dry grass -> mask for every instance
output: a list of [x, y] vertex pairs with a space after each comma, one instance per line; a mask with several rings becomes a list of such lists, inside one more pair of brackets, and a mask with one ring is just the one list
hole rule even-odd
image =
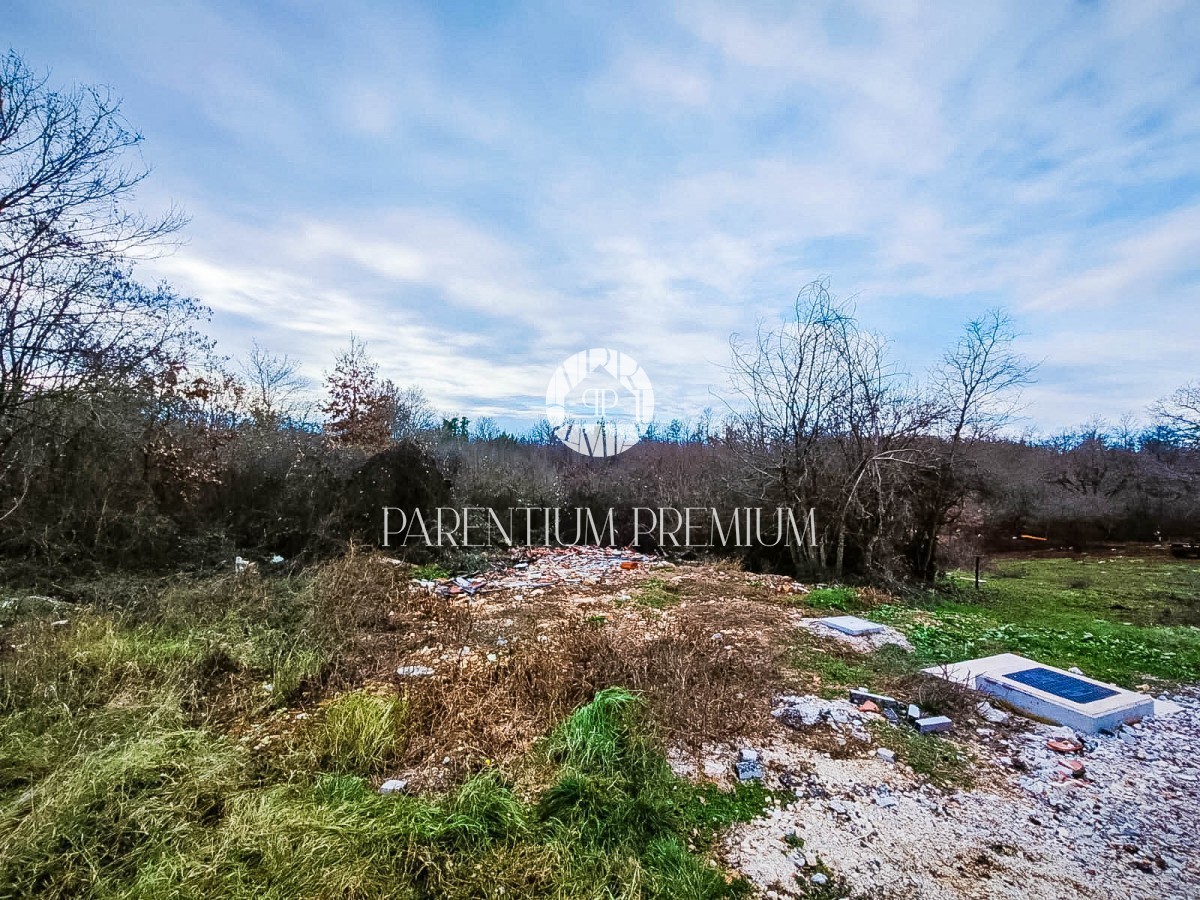
[[648, 623], [636, 616], [604, 618], [575, 612], [534, 633], [542, 636], [517, 639], [488, 663], [478, 651], [465, 659], [439, 664], [437, 677], [416, 680], [395, 678], [408, 706], [408, 728], [403, 760], [413, 773], [438, 771], [446, 775], [518, 756], [568, 712], [606, 688], [620, 685], [642, 696], [657, 730], [671, 743], [696, 748], [707, 742], [758, 733], [769, 723], [770, 696], [779, 676], [775, 654], [764, 648], [765, 639], [737, 641], [715, 630], [710, 618], [715, 610], [706, 606], [676, 611], [668, 618]]

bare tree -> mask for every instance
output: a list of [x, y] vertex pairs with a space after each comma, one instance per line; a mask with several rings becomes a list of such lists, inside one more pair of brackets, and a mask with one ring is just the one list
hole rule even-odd
[[1158, 401], [1150, 409], [1157, 423], [1165, 428], [1177, 444], [1194, 449], [1200, 448], [1200, 382], [1190, 382], [1181, 386], [1169, 396]]
[[299, 374], [299, 363], [287, 354], [277, 355], [269, 352], [253, 340], [250, 354], [240, 367], [246, 382], [246, 407], [257, 424], [264, 427], [276, 427], [282, 423], [302, 418], [302, 404], [298, 399], [308, 385], [308, 379]]
[[730, 375], [739, 403], [731, 410], [735, 445], [743, 450], [743, 465], [767, 491], [775, 493], [800, 513], [817, 509], [818, 531], [816, 546], [793, 547], [794, 561], [799, 569], [827, 570], [838, 576], [847, 568], [847, 555], [852, 549], [861, 567], [873, 565], [885, 531], [894, 533], [900, 525], [896, 513], [905, 478], [897, 469], [920, 462], [920, 453], [913, 441], [921, 426], [921, 409], [888, 361], [885, 341], [859, 330], [850, 305], [831, 296], [826, 279], [809, 284], [797, 297], [793, 316], [780, 328], [760, 327], [753, 342], [733, 336]]
[[946, 352], [940, 365], [931, 374], [931, 393], [942, 431], [938, 462], [928, 486], [921, 496], [921, 526], [917, 532], [913, 549], [913, 563], [917, 574], [927, 578], [936, 574], [936, 553], [938, 536], [968, 490], [964, 450], [976, 442], [996, 436], [1013, 418], [1018, 408], [1021, 387], [1029, 384], [1036, 366], [1014, 349], [1018, 335], [1009, 316], [1001, 310], [993, 309], [980, 318], [967, 323], [956, 345]]
[[472, 431], [472, 439], [476, 441], [487, 442], [493, 441], [499, 439], [504, 434], [493, 417], [489, 416], [483, 416], [475, 421]]
[[147, 173], [134, 152], [142, 139], [122, 119], [118, 102], [99, 88], [53, 91], [12, 52], [0, 62], [0, 471], [11, 467], [10, 449], [21, 430], [40, 425], [47, 403], [60, 394], [171, 365], [198, 339], [191, 325], [205, 313], [202, 307], [165, 287], [146, 288], [129, 277], [129, 255], [160, 246], [183, 222], [174, 210], [162, 218], [148, 218], [126, 207], [134, 189]]
[[437, 421], [434, 411], [421, 388], [414, 385], [402, 388], [396, 386], [389, 380], [384, 380], [383, 389], [387, 397], [387, 404], [390, 433], [393, 440], [404, 440], [416, 437], [435, 428]]

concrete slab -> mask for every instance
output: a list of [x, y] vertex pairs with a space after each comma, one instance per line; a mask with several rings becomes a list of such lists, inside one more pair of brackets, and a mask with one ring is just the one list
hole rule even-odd
[[1168, 700], [1154, 699], [1154, 710], [1153, 715], [1158, 717], [1174, 714], [1183, 711], [1183, 707], [1174, 701]]
[[840, 632], [854, 636], [860, 636], [882, 632], [886, 626], [851, 615], [828, 617], [819, 619], [820, 622]]
[[1092, 734], [1153, 715], [1156, 703], [1151, 697], [1078, 675], [1013, 654], [1006, 653], [945, 666], [931, 667], [926, 672], [984, 692], [1029, 715]]

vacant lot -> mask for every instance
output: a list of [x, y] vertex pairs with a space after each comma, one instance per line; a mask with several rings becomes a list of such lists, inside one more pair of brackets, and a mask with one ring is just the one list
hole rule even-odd
[[[706, 564], [641, 563], [573, 571], [569, 555], [506, 571], [505, 587], [453, 594], [425, 586], [446, 572], [411, 569], [370, 554], [355, 554], [302, 573], [70, 583], [45, 596], [5, 588], [0, 648], [0, 896], [507, 897], [720, 897], [767, 889], [786, 894], [967, 896], [982, 863], [936, 887], [934, 874], [906, 883], [886, 852], [867, 880], [833, 819], [822, 832], [826, 799], [843, 791], [852, 809], [858, 784], [890, 784], [911, 834], [960, 796], [962, 808], [994, 811], [1029, 771], [992, 769], [1023, 739], [1016, 724], [977, 734], [973, 698], [918, 673], [925, 664], [1007, 650], [1156, 691], [1200, 677], [1200, 630], [1193, 626], [1200, 566], [1165, 559], [1013, 560], [998, 565], [980, 593], [960, 579], [942, 591], [899, 598], [866, 589], [819, 588]], [[952, 739], [919, 736], [881, 721], [868, 723], [869, 743], [859, 744], [828, 728], [788, 729], [770, 716], [780, 693], [836, 697], [861, 684], [952, 715], [960, 727]], [[804, 620], [839, 610], [862, 611], [897, 628], [900, 641], [867, 651], [812, 633]], [[1074, 885], [1087, 879], [1082, 866], [990, 852], [992, 869]], [[807, 821], [810, 860], [775, 871], [800, 845], [784, 842], [770, 860], [746, 851], [737, 835], [760, 835], [764, 847], [783, 839], [779, 816]], [[762, 750], [767, 779], [735, 786], [730, 774], [735, 752], [744, 746]], [[927, 848], [918, 841], [907, 850], [918, 873]], [[880, 745], [895, 750], [894, 768], [873, 756]], [[388, 779], [405, 782], [394, 794], [377, 791]]]

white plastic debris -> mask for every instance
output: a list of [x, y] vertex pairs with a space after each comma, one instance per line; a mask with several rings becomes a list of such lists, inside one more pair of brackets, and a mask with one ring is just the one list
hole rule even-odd
[[434, 670], [430, 667], [418, 665], [412, 665], [408, 666], [401, 666], [396, 669], [396, 675], [402, 677], [426, 677], [435, 674]]

